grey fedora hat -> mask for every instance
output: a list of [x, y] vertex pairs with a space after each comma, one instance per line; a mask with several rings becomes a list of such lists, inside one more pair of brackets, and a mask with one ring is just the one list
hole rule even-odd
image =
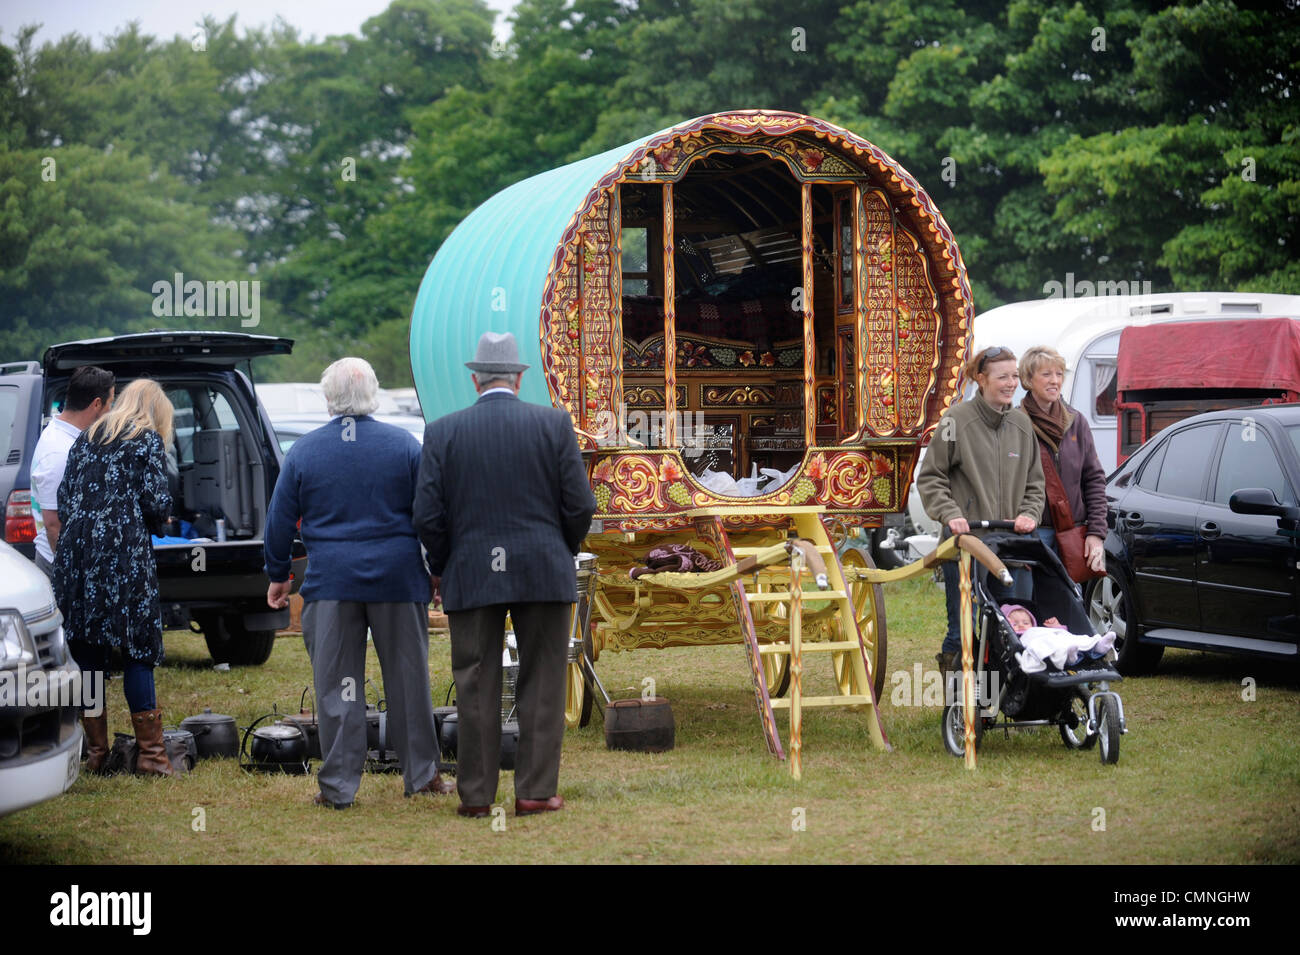
[[516, 338], [510, 333], [485, 332], [478, 341], [475, 359], [464, 364], [472, 371], [480, 373], [501, 373], [512, 374], [526, 371], [530, 366], [519, 361], [519, 352]]

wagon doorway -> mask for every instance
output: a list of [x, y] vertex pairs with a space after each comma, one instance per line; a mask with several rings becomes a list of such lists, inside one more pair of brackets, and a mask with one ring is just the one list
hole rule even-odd
[[[846, 396], [852, 419], [854, 315], [852, 202], [852, 187], [809, 186], [811, 290], [804, 272], [804, 187], [782, 160], [757, 152], [712, 152], [696, 159], [676, 183], [626, 182], [620, 188], [624, 393], [630, 438], [651, 447], [677, 446], [696, 480], [719, 493], [742, 496], [772, 491], [799, 467], [809, 443], [835, 443], [842, 435]], [[837, 333], [837, 322], [847, 324], [847, 356]], [[812, 349], [807, 349], [804, 321], [811, 312]], [[805, 388], [805, 371], [811, 372], [812, 387]]]

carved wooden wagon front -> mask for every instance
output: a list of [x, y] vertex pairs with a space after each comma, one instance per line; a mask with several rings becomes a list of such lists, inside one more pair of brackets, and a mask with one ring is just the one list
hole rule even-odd
[[[956, 391], [973, 313], [966, 272], [950, 229], [924, 189], [883, 151], [845, 130], [812, 117], [780, 111], [740, 110], [706, 116], [520, 182], [498, 193], [463, 221], [438, 251], [421, 286], [412, 320], [411, 363], [424, 412], [430, 419], [468, 405], [475, 398], [463, 365], [483, 330], [514, 332], [530, 365], [520, 397], [568, 409], [588, 463], [599, 521], [586, 546], [601, 559], [588, 652], [743, 642], [749, 647], [755, 693], [770, 750], [785, 753], [772, 715], [790, 678], [790, 570], [770, 550], [793, 535], [811, 542], [827, 560], [828, 588], [802, 607], [804, 651], [831, 655], [842, 700], [826, 699], [869, 709], [875, 738], [885, 743], [875, 711], [884, 671], [884, 622], [879, 590], [846, 574], [831, 540], [904, 508], [919, 450]], [[663, 543], [686, 543], [724, 564], [721, 575], [629, 577], [629, 569]], [[591, 698], [575, 666], [570, 721], [584, 722]]]

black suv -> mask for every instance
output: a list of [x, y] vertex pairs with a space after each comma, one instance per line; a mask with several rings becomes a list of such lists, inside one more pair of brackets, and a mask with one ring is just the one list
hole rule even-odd
[[1300, 591], [1297, 587], [1298, 525], [1300, 511], [1300, 405], [1275, 405], [1207, 413], [1187, 419], [1157, 434], [1107, 480], [1109, 532], [1106, 541], [1108, 576], [1089, 583], [1086, 594], [1090, 615], [1100, 632], [1116, 630], [1120, 670], [1126, 674], [1152, 673], [1167, 646], [1297, 661], [1300, 650]]
[[[289, 611], [267, 607], [262, 537], [271, 496], [284, 456], [251, 384], [251, 358], [290, 352], [294, 343], [289, 339], [230, 332], [199, 332], [153, 332], [58, 344], [46, 350], [41, 367], [32, 362], [0, 366], [0, 413], [0, 440], [9, 431], [0, 485], [6, 504], [5, 539], [31, 558], [35, 529], [30, 510], [30, 466], [33, 449], [46, 420], [61, 407], [72, 369], [90, 363], [115, 373], [119, 392], [132, 378], [147, 376], [158, 382], [174, 405], [175, 441], [168, 451], [177, 468], [170, 475], [174, 517], [193, 522], [198, 530], [213, 538], [217, 519], [224, 522], [225, 542], [155, 545], [164, 627], [170, 630], [189, 626], [202, 631], [215, 661], [259, 665], [270, 656], [276, 631], [289, 626]], [[294, 541], [293, 590], [301, 586], [307, 556], [300, 541]]]

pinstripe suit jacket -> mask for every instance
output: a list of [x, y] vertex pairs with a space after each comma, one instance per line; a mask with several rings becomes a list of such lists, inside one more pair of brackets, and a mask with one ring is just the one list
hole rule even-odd
[[474, 405], [436, 420], [427, 426], [414, 505], [414, 520], [434, 575], [440, 576], [444, 609], [451, 612], [510, 602], [573, 602], [577, 599], [574, 559], [589, 528], [596, 504], [567, 412], [525, 402], [503, 392], [481, 396]]

